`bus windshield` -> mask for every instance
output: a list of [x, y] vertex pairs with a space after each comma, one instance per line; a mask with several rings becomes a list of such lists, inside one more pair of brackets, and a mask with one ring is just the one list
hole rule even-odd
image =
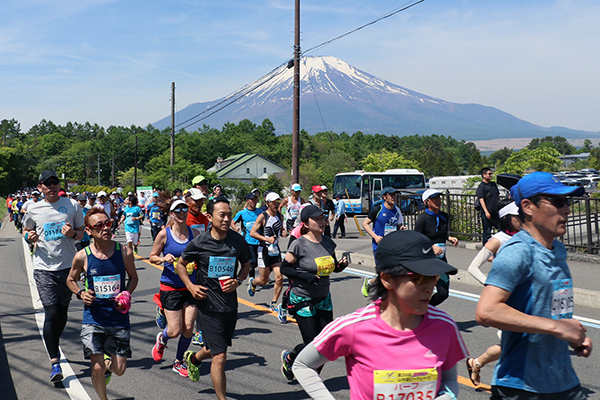
[[334, 193], [341, 193], [346, 194], [346, 189], [350, 199], [359, 199], [361, 194], [360, 186], [361, 186], [361, 175], [339, 175], [335, 177], [334, 188]]

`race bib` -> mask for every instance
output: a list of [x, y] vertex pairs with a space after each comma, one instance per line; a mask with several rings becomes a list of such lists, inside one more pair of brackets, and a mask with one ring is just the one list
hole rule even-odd
[[373, 400], [433, 400], [436, 396], [438, 374], [436, 368], [429, 369], [396, 371], [382, 370], [374, 370], [374, 385]]
[[203, 224], [194, 224], [189, 227], [193, 230], [194, 236], [198, 236], [197, 235], [206, 231], [206, 226]]
[[93, 278], [95, 297], [103, 299], [113, 299], [120, 293], [121, 289], [120, 284], [121, 284], [120, 275], [110, 275], [108, 276], [94, 276]]
[[160, 218], [160, 212], [156, 212], [156, 211], [151, 213], [151, 218], [157, 220], [161, 219]]
[[50, 241], [57, 240], [65, 238], [65, 237], [61, 232], [61, 228], [65, 225], [65, 221], [60, 221], [56, 222], [52, 222], [44, 223], [43, 226], [44, 236], [46, 241]]
[[573, 284], [571, 279], [563, 279], [551, 281], [553, 287], [551, 315], [553, 319], [557, 320], [562, 319], [568, 319], [572, 318], [574, 309]]
[[248, 222], [245, 222], [245, 228], [247, 232], [250, 232], [252, 229], [255, 222], [256, 221], [252, 221]]
[[317, 276], [329, 276], [333, 272], [335, 268], [335, 264], [334, 260], [332, 256], [325, 256], [319, 257], [314, 259], [317, 266]]
[[278, 245], [274, 244], [270, 244], [267, 248], [268, 255], [271, 257], [274, 257], [279, 256], [280, 252]]
[[289, 218], [294, 220], [298, 217], [299, 213], [299, 209], [292, 209], [294, 210], [289, 210]]
[[208, 277], [211, 278], [218, 278], [222, 276], [228, 276], [233, 278], [235, 269], [236, 257], [225, 257], [209, 256]]
[[[196, 262], [189, 262], [186, 266], [186, 271], [188, 275], [192, 275], [193, 271], [194, 272], [196, 264], [194, 263]], [[177, 261], [175, 261], [174, 266], [176, 271], [176, 269]]]
[[385, 225], [384, 228], [384, 236], [385, 236], [391, 233], [396, 231], [398, 227], [390, 225]]

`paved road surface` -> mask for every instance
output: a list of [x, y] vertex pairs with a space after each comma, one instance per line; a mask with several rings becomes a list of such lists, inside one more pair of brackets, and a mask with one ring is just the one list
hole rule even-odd
[[[68, 323], [61, 342], [61, 348], [73, 373], [61, 384], [55, 386], [49, 382], [49, 364], [36, 322], [36, 316], [27, 275], [27, 257], [24, 253], [23, 243], [10, 224], [3, 224], [0, 234], [0, 269], [3, 278], [0, 293], [0, 369], [0, 399], [97, 399], [91, 383], [89, 362], [84, 360], [79, 335], [83, 306], [74, 298], [71, 304]], [[280, 372], [280, 354], [282, 349], [294, 347], [301, 339], [298, 328], [292, 323], [282, 325], [265, 307], [272, 294], [270, 285], [260, 290], [252, 299], [240, 288], [239, 319], [233, 345], [227, 355], [228, 399], [294, 400], [307, 398], [300, 385], [286, 382]], [[162, 362], [156, 364], [151, 357], [151, 349], [158, 330], [154, 322], [155, 310], [152, 295], [157, 291], [160, 269], [139, 258], [136, 263], [141, 282], [134, 294], [131, 315], [133, 356], [123, 377], [113, 377], [108, 389], [110, 399], [215, 399], [209, 373], [210, 361], [202, 365], [200, 382], [194, 383], [170, 371], [177, 343], [172, 341]], [[497, 342], [495, 329], [478, 326], [474, 320], [474, 312], [480, 287], [453, 282], [453, 295], [439, 307], [451, 314], [456, 321], [472, 355], [479, 355], [488, 346]], [[335, 316], [343, 315], [365, 305], [367, 301], [358, 293], [363, 277], [373, 271], [371, 266], [352, 264], [349, 271], [337, 275], [331, 280]], [[573, 357], [575, 367], [591, 399], [600, 399], [600, 388], [597, 380], [599, 352], [595, 352], [589, 359], [583, 360]], [[343, 359], [327, 364], [322, 375], [336, 399], [349, 399], [349, 394]], [[472, 389], [463, 361], [459, 365], [461, 389], [459, 399], [489, 399], [487, 391]], [[576, 314], [590, 318], [588, 333], [595, 343], [599, 343], [600, 314], [597, 309], [577, 307]], [[368, 254], [369, 242], [367, 238], [337, 240], [340, 249], [349, 246], [356, 251], [361, 250]], [[459, 268], [476, 254], [474, 250], [452, 249], [449, 258]], [[139, 255], [147, 257], [152, 247], [148, 231], [144, 231]], [[483, 382], [489, 382], [492, 370], [489, 366], [483, 370]], [[125, 238], [121, 233], [116, 239], [123, 243]], [[595, 272], [589, 280], [597, 280]]]

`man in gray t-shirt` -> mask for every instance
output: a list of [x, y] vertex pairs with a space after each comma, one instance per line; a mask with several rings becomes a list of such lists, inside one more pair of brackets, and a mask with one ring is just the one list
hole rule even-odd
[[34, 277], [38, 291], [45, 313], [43, 332], [44, 341], [52, 363], [51, 382], [57, 382], [62, 380], [63, 376], [60, 364], [59, 340], [67, 321], [68, 306], [71, 298], [71, 292], [66, 285], [66, 280], [76, 251], [75, 241], [83, 238], [83, 214], [79, 205], [72, 199], [59, 197], [60, 183], [55, 171], [47, 170], [40, 173], [38, 188], [44, 196], [44, 200], [29, 205], [23, 221], [23, 234], [26, 242], [36, 244], [33, 257], [34, 271]]

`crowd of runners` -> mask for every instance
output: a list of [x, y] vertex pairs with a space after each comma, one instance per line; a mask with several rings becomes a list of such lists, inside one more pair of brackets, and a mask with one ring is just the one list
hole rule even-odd
[[[282, 324], [294, 317], [300, 331], [301, 343], [281, 351], [281, 371], [286, 380], [297, 380], [313, 399], [334, 399], [319, 376], [325, 362], [345, 357], [351, 399], [458, 399], [457, 364], [464, 359], [473, 384], [479, 385], [481, 367], [497, 360], [492, 383], [492, 399], [585, 399], [571, 363], [570, 352], [588, 358], [593, 346], [580, 322], [573, 318], [573, 284], [566, 260], [566, 250], [556, 238], [563, 235], [569, 211], [569, 196], [579, 195], [582, 188], [565, 186], [550, 174], [535, 172], [519, 180], [510, 190], [511, 198], [493, 205], [482, 190], [482, 215], [491, 221], [496, 214], [499, 232], [489, 239], [467, 270], [485, 286], [475, 314], [478, 323], [499, 328], [500, 342], [475, 359], [470, 357], [453, 317], [435, 307], [448, 297], [450, 276], [458, 270], [447, 261], [446, 244], [457, 245], [458, 239], [449, 235], [451, 217], [440, 209], [442, 194], [429, 188], [421, 195], [425, 208], [412, 231], [407, 229], [393, 188], [383, 188], [382, 202], [371, 210], [362, 227], [372, 238], [376, 277], [365, 280], [359, 289], [372, 303], [350, 314], [335, 319], [329, 277], [346, 269], [348, 258], [335, 256], [337, 230], [345, 238], [346, 205], [340, 192], [329, 198], [326, 185], [312, 185], [310, 196], [304, 200], [300, 184], [290, 186], [289, 196], [255, 190], [246, 195], [244, 208], [235, 214], [219, 183], [209, 192], [209, 181], [203, 176], [194, 177], [191, 188], [169, 194], [161, 190], [122, 197], [119, 193], [75, 194], [62, 191], [55, 171], [42, 171], [37, 188], [17, 193], [7, 199], [9, 219], [31, 247], [34, 277], [44, 310], [43, 337], [51, 364], [50, 382], [60, 382], [64, 377], [60, 364], [59, 340], [67, 321], [67, 311], [73, 294], [84, 304], [81, 334], [85, 358], [91, 361], [92, 383], [100, 399], [107, 399], [107, 386], [113, 374], [121, 377], [131, 356], [129, 312], [139, 279], [134, 264], [144, 219], [149, 222], [153, 245], [148, 261], [163, 268], [154, 299], [157, 305], [156, 323], [159, 327], [154, 345], [148, 352], [156, 362], [163, 360], [169, 342], [175, 339], [172, 371], [197, 382], [201, 362], [210, 360], [211, 377], [217, 399], [226, 399], [226, 363], [238, 317], [237, 291], [242, 285], [251, 297], [273, 277], [273, 295], [269, 307]], [[125, 230], [126, 247], [113, 240], [120, 226]], [[493, 266], [487, 278], [479, 268], [493, 258]], [[285, 253], [280, 245], [281, 237], [290, 237]], [[490, 182], [489, 169], [484, 169], [486, 185]], [[198, 351], [190, 350], [191, 343], [201, 345]]]

